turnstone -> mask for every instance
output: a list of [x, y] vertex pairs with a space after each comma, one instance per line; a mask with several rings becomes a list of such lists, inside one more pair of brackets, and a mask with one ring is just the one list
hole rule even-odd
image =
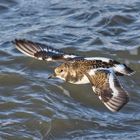
[[33, 57], [40, 60], [53, 61], [59, 61], [63, 62], [60, 66], [56, 67], [54, 71], [54, 74], [49, 77], [50, 78], [57, 77], [70, 83], [75, 84], [83, 84], [90, 83], [94, 92], [104, 104], [107, 108], [113, 112], [119, 111], [129, 100], [128, 94], [122, 87], [119, 82], [117, 78], [117, 76], [130, 75], [134, 73], [134, 71], [130, 68], [124, 64], [122, 64], [112, 59], [101, 57], [84, 57], [73, 54], [69, 54], [59, 50], [40, 43], [30, 41], [26, 40], [16, 40], [12, 42], [15, 44], [17, 49], [23, 53], [31, 57]]

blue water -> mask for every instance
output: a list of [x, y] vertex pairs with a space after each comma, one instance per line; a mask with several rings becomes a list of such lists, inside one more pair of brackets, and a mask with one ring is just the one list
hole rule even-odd
[[[140, 4], [139, 0], [129, 1], [131, 0], [113, 0], [100, 0], [96, 1], [92, 0], [53, 0], [49, 1], [45, 0], [1, 0], [0, 3], [0, 86], [0, 140], [85, 140], [126, 140], [140, 140], [140, 106], [139, 102], [140, 94], [140, 22]], [[56, 64], [35, 60], [24, 55], [17, 50], [11, 42], [16, 38], [25, 38], [30, 40], [47, 44], [55, 48], [61, 49], [71, 53], [75, 53], [86, 56], [101, 56], [113, 58], [128, 65], [137, 72], [136, 74], [130, 77], [121, 77], [120, 80], [123, 86], [129, 93], [131, 100], [119, 113], [112, 113], [106, 109], [102, 103], [97, 98], [94, 94], [90, 85], [73, 85], [57, 79], [49, 80], [47, 78], [53, 71]]]

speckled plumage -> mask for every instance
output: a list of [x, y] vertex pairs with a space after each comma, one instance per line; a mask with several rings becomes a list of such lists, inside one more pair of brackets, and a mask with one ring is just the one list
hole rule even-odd
[[117, 78], [117, 76], [129, 75], [133, 74], [134, 71], [130, 68], [124, 64], [122, 64], [114, 60], [109, 58], [99, 57], [86, 57], [80, 56], [73, 54], [66, 53], [62, 51], [48, 46], [40, 43], [34, 42], [27, 40], [21, 40], [16, 39], [16, 40], [12, 42], [15, 44], [17, 49], [23, 53], [29, 56], [37, 59], [40, 60], [50, 61], [63, 62], [61, 65], [55, 68], [54, 73], [51, 77], [57, 77], [68, 82], [75, 84], [83, 84], [90, 83], [94, 92], [105, 105], [108, 109], [114, 112], [120, 110], [128, 101], [129, 100], [127, 92], [122, 88]]
[[129, 98], [127, 93], [121, 86], [115, 75], [114, 71], [110, 68], [96, 68], [93, 66], [97, 64], [97, 62], [93, 61], [82, 60], [78, 60], [76, 61], [75, 61], [64, 63], [56, 68], [55, 71], [55, 77], [57, 77], [71, 83], [76, 84], [81, 84], [90, 83], [94, 92], [105, 105], [107, 108], [114, 112], [114, 111], [118, 111], [128, 102]]

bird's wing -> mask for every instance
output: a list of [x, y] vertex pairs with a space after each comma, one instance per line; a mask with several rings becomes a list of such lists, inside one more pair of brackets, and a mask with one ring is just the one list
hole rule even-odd
[[64, 53], [64, 52], [57, 49], [55, 49], [51, 47], [40, 43], [34, 42], [28, 40], [22, 39], [15, 39], [13, 42], [18, 50], [24, 54], [29, 56], [40, 60], [53, 61], [66, 61], [71, 60], [76, 58], [80, 58], [79, 56], [66, 53]]
[[94, 71], [92, 70], [87, 73], [86, 74], [92, 86], [92, 88], [95, 93], [104, 104], [107, 108], [113, 112], [119, 111], [129, 100], [129, 99], [128, 95], [126, 91], [124, 91], [116, 77], [114, 73], [106, 69], [102, 69], [104, 70], [98, 70]]
[[105, 67], [112, 67], [114, 71], [115, 71], [117, 75], [130, 75], [134, 73], [134, 71], [130, 68], [124, 64], [121, 64], [118, 62], [108, 58], [98, 57], [89, 57], [91, 58], [76, 55], [74, 54], [70, 54], [62, 51], [58, 49], [55, 49], [51, 47], [40, 43], [34, 42], [28, 40], [22, 39], [15, 39], [13, 42], [18, 50], [25, 54], [29, 56], [40, 60], [53, 61], [63, 61], [61, 62], [68, 61], [84, 60], [91, 61], [95, 61], [99, 64], [94, 66]]

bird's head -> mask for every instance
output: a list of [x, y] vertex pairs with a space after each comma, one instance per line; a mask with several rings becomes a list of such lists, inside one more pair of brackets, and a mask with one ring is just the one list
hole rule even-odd
[[54, 74], [53, 74], [47, 78], [50, 78], [48, 79], [56, 77], [61, 79], [66, 80], [67, 74], [68, 76], [69, 65], [66, 63], [64, 63], [54, 69]]

